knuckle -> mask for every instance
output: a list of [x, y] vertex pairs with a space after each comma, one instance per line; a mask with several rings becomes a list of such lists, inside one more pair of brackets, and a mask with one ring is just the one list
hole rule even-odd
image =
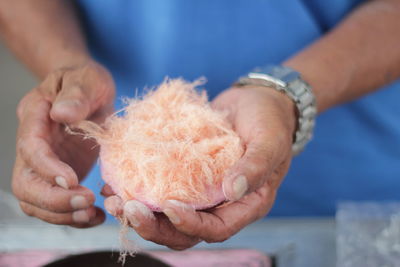
[[56, 196], [50, 192], [48, 192], [42, 195], [44, 196], [39, 198], [41, 199], [38, 199], [38, 203], [40, 207], [46, 210], [56, 212], [66, 212], [70, 211], [69, 205], [65, 205], [62, 200], [63, 199], [58, 196]]

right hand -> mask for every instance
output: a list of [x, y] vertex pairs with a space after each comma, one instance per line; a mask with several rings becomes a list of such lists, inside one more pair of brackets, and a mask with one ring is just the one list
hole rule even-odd
[[17, 109], [19, 124], [17, 139], [16, 160], [13, 173], [12, 184], [13, 193], [18, 199], [22, 210], [28, 215], [33, 216], [49, 223], [67, 225], [78, 227], [89, 227], [97, 225], [103, 222], [105, 218], [104, 212], [93, 205], [95, 198], [93, 192], [79, 184], [89, 171], [98, 155], [98, 148], [93, 140], [84, 140], [82, 136], [68, 134], [65, 130], [65, 125], [72, 125], [83, 120], [90, 120], [100, 124], [112, 112], [115, 92], [113, 80], [109, 72], [97, 63], [91, 61], [86, 64], [59, 69], [49, 74], [39, 86], [28, 93], [20, 102]]

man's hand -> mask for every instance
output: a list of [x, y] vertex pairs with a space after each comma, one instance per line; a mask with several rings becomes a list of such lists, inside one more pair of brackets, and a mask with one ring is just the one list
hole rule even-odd
[[247, 88], [232, 88], [219, 95], [212, 103], [213, 108], [220, 110], [227, 110], [229, 114], [228, 118], [235, 130], [240, 136], [245, 146], [245, 152], [241, 159], [228, 171], [223, 183], [223, 190], [229, 202], [221, 206], [205, 211], [196, 211], [189, 206], [174, 200], [167, 201], [163, 208], [163, 214], [154, 214], [143, 204], [135, 200], [128, 201], [124, 206], [120, 198], [112, 195], [111, 187], [106, 186], [103, 190], [103, 194], [108, 195], [105, 204], [107, 211], [116, 216], [125, 216], [135, 231], [145, 239], [176, 249], [186, 249], [203, 240], [207, 242], [220, 242], [229, 238], [247, 225], [266, 215], [272, 206], [279, 186], [289, 167], [292, 156], [291, 147], [296, 126], [295, 105], [287, 96], [273, 89], [264, 87], [251, 87]]
[[89, 140], [83, 140], [82, 136], [67, 134], [64, 127], [87, 119], [100, 123], [113, 111], [114, 85], [111, 75], [101, 66], [94, 62], [88, 62], [82, 65], [63, 68], [48, 75], [43, 82], [24, 97], [19, 104], [17, 111], [19, 126], [17, 138], [17, 153], [12, 182], [13, 192], [20, 202], [20, 206], [25, 213], [51, 223], [69, 225], [77, 227], [89, 227], [99, 224], [104, 221], [104, 211], [92, 205], [95, 199], [93, 192], [78, 184], [88, 172], [96, 158], [98, 152], [93, 141]]

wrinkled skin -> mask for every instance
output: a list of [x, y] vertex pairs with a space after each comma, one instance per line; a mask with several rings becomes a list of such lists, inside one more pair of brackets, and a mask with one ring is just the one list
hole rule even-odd
[[101, 66], [94, 62], [87, 62], [86, 64], [60, 69], [50, 74], [46, 78], [39, 86], [28, 93], [19, 104], [17, 112], [19, 120], [19, 127], [17, 137], [17, 152], [12, 181], [13, 192], [18, 199], [22, 210], [27, 214], [38, 218], [50, 223], [69, 225], [77, 227], [89, 227], [99, 224], [105, 220], [104, 211], [92, 205], [95, 199], [93, 192], [78, 184], [87, 174], [98, 155], [98, 149], [94, 148], [96, 144], [90, 140], [83, 140], [82, 136], [68, 134], [65, 130], [65, 124], [71, 125], [84, 119], [92, 120], [100, 124], [111, 111], [114, 95], [114, 85], [110, 74]]
[[[225, 195], [230, 202], [222, 206], [204, 211], [196, 211], [188, 205], [172, 200], [163, 204], [163, 213], [153, 213], [143, 204], [135, 200], [122, 203], [121, 199], [112, 193], [112, 189], [108, 186], [103, 187], [103, 194], [109, 197], [105, 201], [106, 209], [112, 214], [119, 217], [126, 217], [131, 225], [137, 233], [147, 240], [179, 250], [191, 247], [203, 240], [207, 242], [220, 242], [229, 238], [247, 225], [265, 216], [271, 208], [275, 199], [277, 190], [289, 167], [292, 156], [291, 147], [296, 126], [295, 119], [295, 106], [289, 98], [273, 89], [262, 87], [232, 88], [225, 91], [212, 102], [213, 109], [229, 110], [229, 119], [245, 144], [246, 150], [243, 156], [229, 171], [225, 178], [223, 187]], [[235, 178], [244, 176], [240, 182], [235, 185]]]
[[[100, 124], [111, 111], [114, 94], [114, 86], [111, 75], [103, 68], [92, 61], [84, 65], [61, 69], [49, 75], [41, 84], [22, 99], [17, 111], [20, 122], [17, 139], [17, 155], [13, 178], [13, 190], [20, 202], [22, 210], [27, 214], [51, 223], [69, 225], [76, 227], [91, 227], [104, 222], [104, 213], [98, 208], [93, 206], [94, 193], [79, 184], [90, 169], [98, 154], [95, 144], [90, 140], [83, 140], [81, 136], [66, 134], [64, 124], [72, 125], [86, 118]], [[228, 111], [228, 118], [246, 146], [244, 156], [227, 173], [223, 185], [224, 193], [229, 202], [222, 206], [204, 211], [196, 211], [184, 204], [171, 200], [163, 204], [163, 213], [153, 213], [143, 204], [134, 200], [123, 203], [106, 184], [101, 193], [106, 196], [105, 207], [114, 216], [127, 218], [131, 227], [145, 239], [179, 250], [191, 247], [203, 240], [207, 242], [220, 242], [227, 239], [252, 222], [266, 215], [274, 202], [277, 190], [290, 165], [292, 137], [295, 130], [295, 106], [288, 97], [272, 89], [264, 87], [250, 87], [248, 88], [230, 88], [219, 95], [212, 103], [213, 108]]]

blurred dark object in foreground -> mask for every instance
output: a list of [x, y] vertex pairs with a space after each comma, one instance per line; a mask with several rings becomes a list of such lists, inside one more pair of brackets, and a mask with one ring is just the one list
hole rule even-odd
[[119, 252], [109, 252], [106, 251], [102, 252], [94, 252], [68, 256], [64, 258], [45, 265], [42, 267], [68, 267], [72, 266], [77, 267], [121, 267], [119, 266], [130, 267], [169, 267], [170, 265], [166, 264], [161, 261], [150, 256], [146, 254], [138, 253], [133, 257], [127, 256], [124, 264], [118, 261], [119, 256]]

